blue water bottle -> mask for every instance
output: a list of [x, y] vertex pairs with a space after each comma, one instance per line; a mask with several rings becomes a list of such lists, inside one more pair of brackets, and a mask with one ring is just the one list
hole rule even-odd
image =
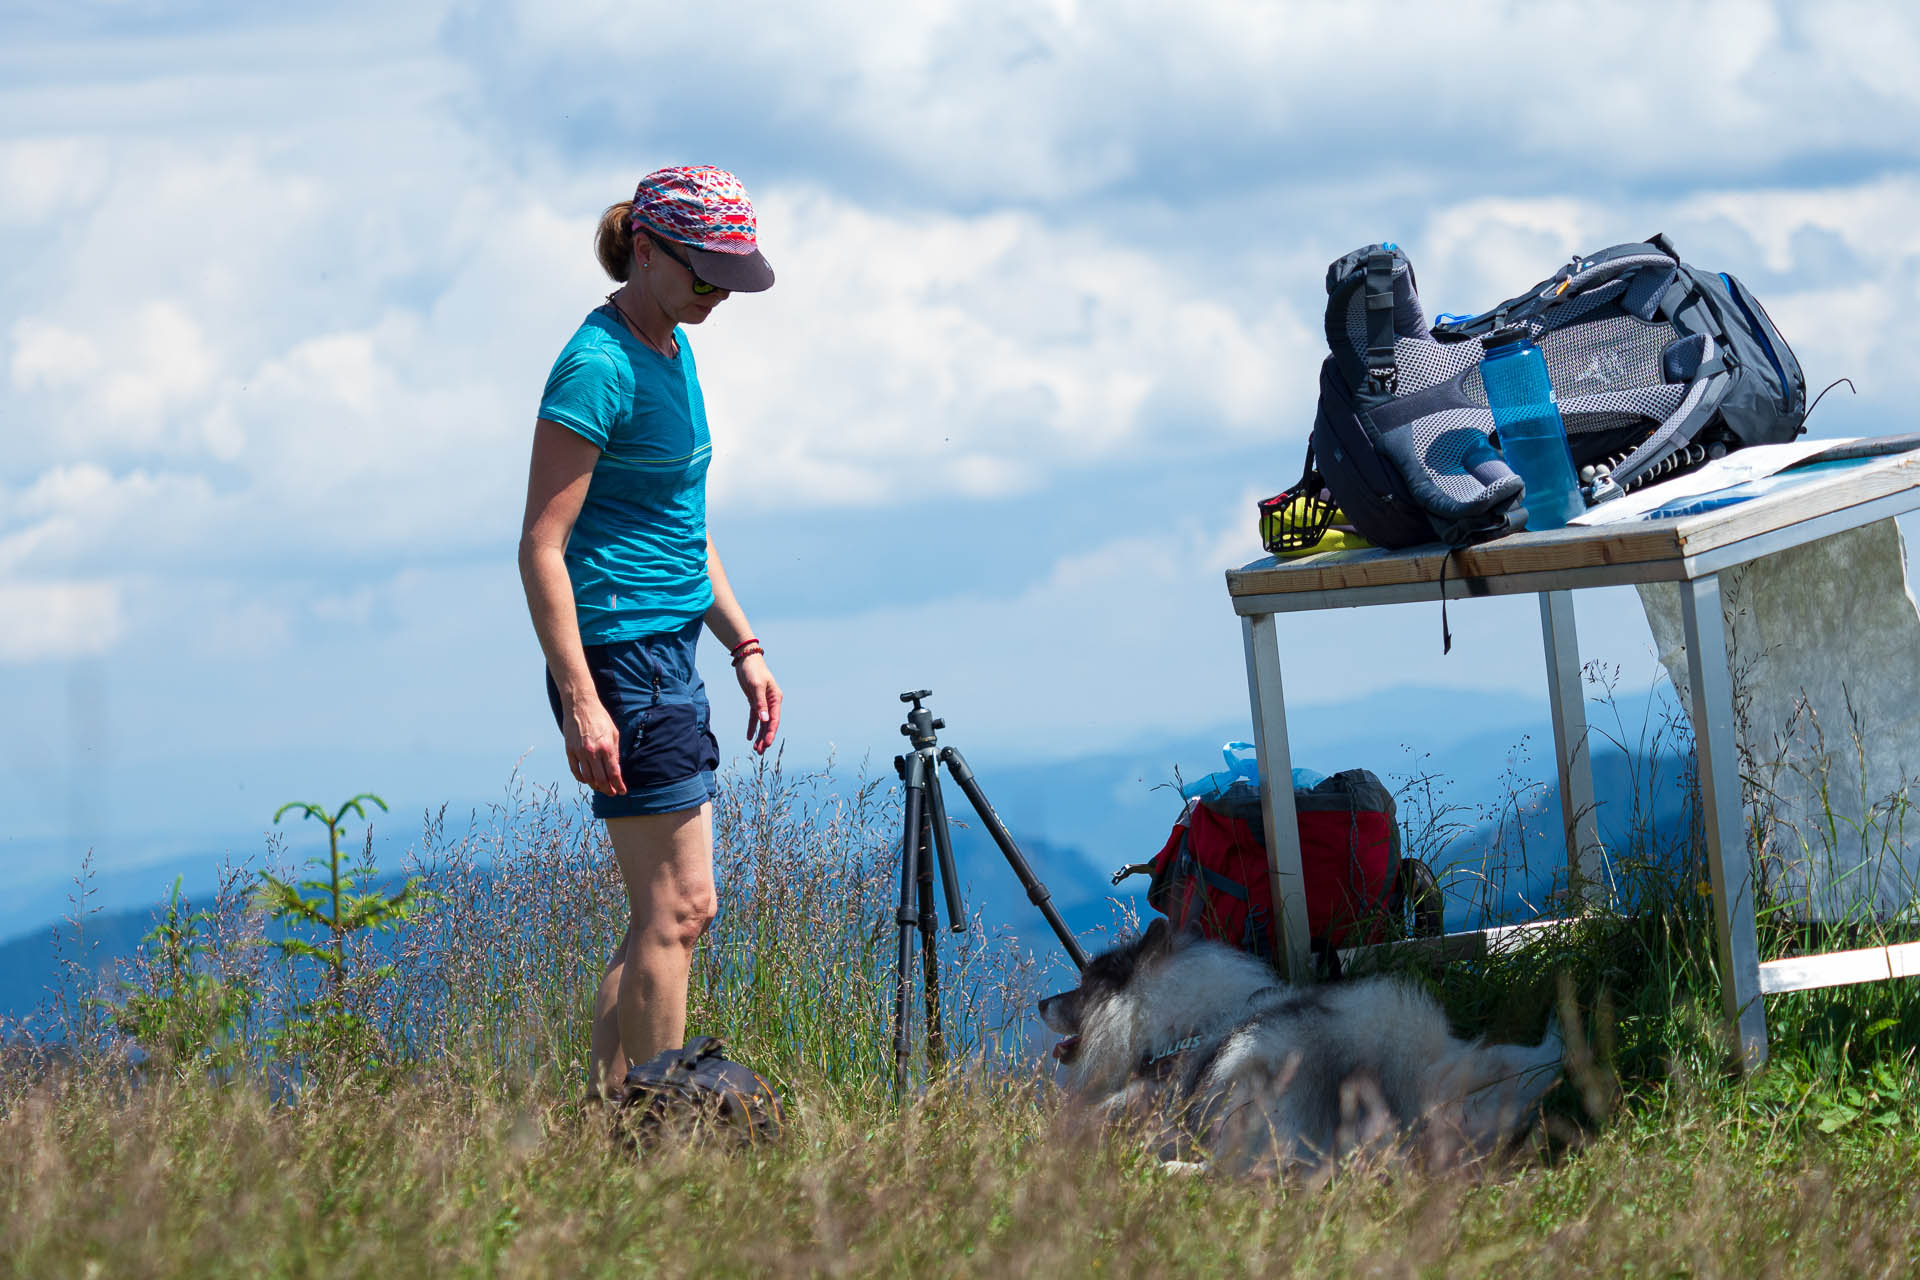
[[1504, 458], [1524, 480], [1528, 530], [1558, 529], [1585, 510], [1563, 426], [1542, 352], [1520, 330], [1497, 330], [1482, 340], [1487, 352], [1479, 367]]

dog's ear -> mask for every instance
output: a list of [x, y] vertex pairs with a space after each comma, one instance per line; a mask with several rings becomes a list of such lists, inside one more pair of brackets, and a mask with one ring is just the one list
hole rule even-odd
[[1156, 918], [1147, 928], [1140, 940], [1137, 954], [1142, 957], [1164, 953], [1172, 949], [1173, 933], [1166, 918]]

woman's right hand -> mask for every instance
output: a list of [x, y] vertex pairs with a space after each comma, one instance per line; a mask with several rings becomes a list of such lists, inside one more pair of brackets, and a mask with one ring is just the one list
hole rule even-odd
[[620, 735], [617, 727], [597, 696], [585, 695], [574, 701], [566, 720], [565, 736], [567, 757], [574, 777], [598, 793], [610, 796], [624, 795], [626, 791], [620, 769]]

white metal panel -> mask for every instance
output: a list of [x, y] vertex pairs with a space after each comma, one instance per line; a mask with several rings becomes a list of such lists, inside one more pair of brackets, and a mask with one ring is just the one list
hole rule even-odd
[[1760, 988], [1765, 995], [1905, 977], [1920, 976], [1920, 942], [1779, 959], [1760, 965]]

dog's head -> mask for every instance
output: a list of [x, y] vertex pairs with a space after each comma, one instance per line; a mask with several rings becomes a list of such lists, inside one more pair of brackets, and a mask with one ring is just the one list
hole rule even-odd
[[1045, 1025], [1063, 1037], [1053, 1050], [1054, 1057], [1065, 1066], [1072, 1068], [1081, 1052], [1082, 1036], [1127, 989], [1141, 970], [1172, 952], [1175, 938], [1165, 919], [1156, 919], [1140, 936], [1091, 960], [1075, 988], [1039, 1000], [1038, 1010]]

